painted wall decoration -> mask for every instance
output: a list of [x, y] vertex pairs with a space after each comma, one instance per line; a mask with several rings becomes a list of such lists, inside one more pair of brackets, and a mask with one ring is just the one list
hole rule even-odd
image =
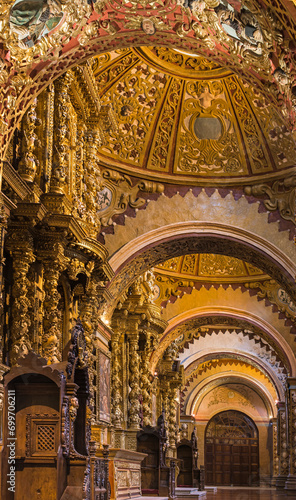
[[20, 47], [24, 48], [33, 46], [43, 37], [48, 34], [51, 34], [63, 22], [65, 17], [62, 10], [62, 6], [59, 0], [16, 0], [13, 5], [10, 12], [10, 28], [13, 33], [17, 35]]
[[105, 186], [102, 190], [97, 193], [97, 206], [98, 212], [100, 212], [104, 210], [110, 206], [112, 201], [112, 193], [110, 189]]
[[103, 351], [99, 351], [98, 359], [99, 365], [99, 389], [98, 393], [99, 401], [99, 419], [105, 421], [110, 422], [111, 415], [110, 402], [110, 359], [108, 355]]

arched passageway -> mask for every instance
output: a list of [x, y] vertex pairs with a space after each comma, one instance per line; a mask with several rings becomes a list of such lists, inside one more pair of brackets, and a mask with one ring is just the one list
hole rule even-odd
[[205, 434], [205, 462], [206, 484], [218, 486], [259, 486], [259, 437], [257, 428], [251, 418], [244, 414], [233, 410], [228, 410], [214, 416], [208, 423]]

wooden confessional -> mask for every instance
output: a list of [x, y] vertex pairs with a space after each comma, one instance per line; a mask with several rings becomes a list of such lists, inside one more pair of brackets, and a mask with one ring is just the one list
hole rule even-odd
[[[94, 443], [90, 441], [90, 424], [91, 410], [89, 404], [90, 398], [88, 376], [87, 354], [83, 329], [80, 323], [72, 331], [71, 344], [67, 361], [50, 365], [46, 365], [46, 360], [32, 352], [18, 360], [18, 365], [5, 375], [5, 403], [4, 444], [2, 454], [2, 478], [6, 478], [9, 473], [14, 471], [15, 476], [14, 489], [8, 489], [6, 481], [2, 481], [2, 490], [1, 499], [6, 500], [71, 500], [109, 500], [108, 477], [108, 451], [106, 450], [104, 459], [96, 459]], [[13, 436], [11, 422], [15, 413], [15, 436]], [[13, 397], [15, 401], [15, 410], [13, 410]], [[14, 451], [10, 443], [14, 443]]]
[[149, 495], [168, 496], [170, 499], [175, 498], [175, 464], [174, 460], [167, 460], [166, 456], [167, 438], [165, 416], [164, 410], [158, 419], [157, 427], [147, 427], [138, 432], [137, 439], [137, 451], [141, 453], [145, 453], [147, 456], [142, 463], [141, 470], [142, 495]]
[[182, 439], [177, 445], [177, 457], [179, 461], [180, 465], [179, 473], [177, 479], [177, 486], [190, 487], [197, 488], [200, 490], [204, 490], [204, 467], [202, 466], [198, 469], [198, 452], [197, 443], [196, 430], [195, 428], [191, 435], [191, 439]]

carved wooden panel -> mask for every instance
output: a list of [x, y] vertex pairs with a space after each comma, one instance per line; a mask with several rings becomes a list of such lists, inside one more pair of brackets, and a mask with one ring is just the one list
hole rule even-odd
[[58, 448], [59, 426], [59, 414], [28, 414], [26, 418], [26, 457], [41, 456], [47, 457], [50, 456], [55, 456]]

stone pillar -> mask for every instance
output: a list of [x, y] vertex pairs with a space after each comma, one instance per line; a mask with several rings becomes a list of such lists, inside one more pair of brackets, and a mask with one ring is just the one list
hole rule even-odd
[[271, 422], [272, 428], [272, 435], [273, 451], [272, 472], [271, 470], [272, 474], [271, 486], [276, 486], [276, 481], [279, 474], [279, 467], [278, 446], [278, 433], [277, 422], [277, 418], [273, 418]]
[[10, 361], [11, 365], [15, 365], [18, 357], [23, 354], [27, 354], [32, 348], [29, 336], [30, 316], [29, 312], [30, 302], [28, 298], [28, 290], [30, 283], [27, 277], [30, 265], [35, 259], [33, 252], [33, 239], [29, 232], [25, 230], [17, 230], [9, 234], [6, 244], [7, 249], [10, 251], [13, 258], [13, 276], [12, 299], [13, 300], [11, 312], [12, 321], [11, 334]]
[[279, 474], [276, 480], [276, 488], [280, 489], [284, 488], [287, 479], [289, 468], [288, 443], [287, 445], [287, 428], [286, 407], [285, 402], [277, 402], [278, 414], [277, 418], [278, 438], [278, 445], [279, 467]]
[[287, 381], [286, 404], [286, 408], [288, 431], [288, 443], [289, 463], [289, 472], [287, 480], [285, 485], [285, 489], [288, 495], [292, 495], [296, 497], [296, 378], [288, 378]]

